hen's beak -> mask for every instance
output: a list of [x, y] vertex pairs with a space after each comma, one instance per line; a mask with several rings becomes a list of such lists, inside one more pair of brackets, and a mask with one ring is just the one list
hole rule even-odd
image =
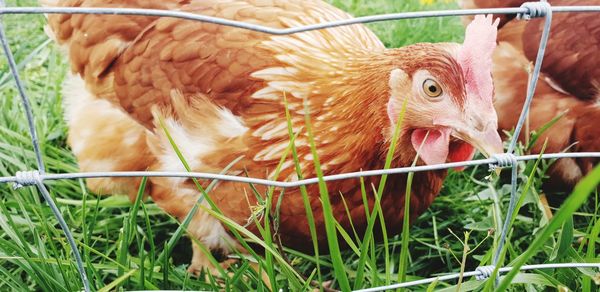
[[477, 97], [470, 97], [466, 107], [466, 114], [461, 120], [455, 129], [460, 139], [470, 144], [488, 158], [495, 154], [503, 153], [503, 144], [498, 131], [497, 115], [491, 102], [489, 104], [483, 99]]
[[495, 154], [503, 153], [503, 144], [501, 139], [495, 127], [489, 127], [484, 131], [473, 130], [469, 129], [469, 130], [456, 131], [452, 134], [461, 140], [471, 145], [480, 152], [487, 158]]
[[484, 132], [475, 131], [470, 135], [466, 136], [464, 140], [473, 146], [482, 153], [485, 157], [489, 158], [491, 155], [496, 154], [503, 153], [503, 144], [501, 139], [496, 129], [494, 128]]
[[[455, 134], [456, 137], [469, 144], [479, 151], [487, 158], [491, 157], [494, 154], [498, 154], [503, 153], [503, 146], [502, 141], [496, 129], [495, 128], [484, 132], [474, 131], [465, 132], [461, 133], [459, 132]], [[499, 176], [501, 170], [500, 168], [496, 168], [496, 172]]]

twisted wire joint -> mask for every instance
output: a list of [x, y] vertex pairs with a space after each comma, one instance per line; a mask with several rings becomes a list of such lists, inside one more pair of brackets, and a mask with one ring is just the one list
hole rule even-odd
[[476, 280], [483, 280], [487, 279], [491, 276], [495, 269], [495, 266], [491, 265], [487, 265], [489, 266], [481, 266], [477, 267], [475, 271], [478, 272], [480, 272], [480, 274], [476, 275]]
[[490, 157], [496, 161], [495, 163], [489, 165], [490, 170], [494, 170], [498, 168], [511, 167], [517, 164], [517, 158], [514, 154], [510, 153], [502, 153], [498, 154], [494, 154]]
[[547, 2], [543, 1], [544, 2], [540, 1], [536, 2], [526, 2], [521, 5], [520, 8], [524, 8], [528, 10], [527, 12], [523, 13], [517, 13], [517, 19], [522, 20], [529, 20], [532, 18], [538, 18], [545, 17], [551, 9], [551, 5]]
[[15, 190], [21, 188], [25, 186], [29, 186], [34, 185], [41, 181], [40, 175], [39, 171], [35, 170], [31, 171], [18, 171], [15, 176], [16, 181], [13, 185], [13, 189]]

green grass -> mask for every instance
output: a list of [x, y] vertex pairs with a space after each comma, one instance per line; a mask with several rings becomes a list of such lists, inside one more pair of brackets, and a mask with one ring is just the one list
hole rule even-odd
[[[313, 256], [286, 249], [283, 254], [271, 237], [270, 224], [277, 223], [277, 216], [265, 215], [261, 227], [262, 239], [214, 211], [210, 211], [240, 236], [258, 242], [268, 253], [263, 256], [254, 255], [223, 272], [221, 277], [206, 276], [192, 277], [186, 271], [191, 255], [190, 238], [178, 232], [179, 222], [165, 214], [151, 201], [131, 201], [123, 196], [100, 197], [88, 192], [82, 180], [47, 181], [46, 185], [57, 202], [79, 245], [92, 286], [99, 290], [164, 289], [203, 290], [268, 290], [261, 276], [251, 265], [257, 261], [259, 271], [265, 271], [273, 287], [293, 291], [305, 290], [315, 286], [315, 282], [331, 281], [331, 287], [336, 289], [361, 288], [383, 285], [399, 279], [413, 280], [451, 272], [468, 271], [490, 262], [498, 236], [499, 225], [508, 206], [509, 178], [490, 176], [486, 165], [450, 173], [439, 196], [430, 208], [415, 221], [404, 235], [389, 236], [383, 243], [361, 238], [351, 244], [349, 249], [326, 255]], [[504, 264], [570, 262], [600, 262], [597, 254], [600, 228], [598, 194], [594, 192], [598, 179], [598, 170], [568, 199], [552, 220], [546, 217], [539, 200], [541, 186], [548, 163], [532, 161], [519, 166], [519, 193], [523, 194], [521, 208], [514, 221], [506, 248]], [[0, 185], [0, 290], [72, 291], [80, 289], [81, 285], [69, 247], [50, 210], [33, 187], [13, 191], [9, 185]], [[50, 173], [77, 172], [76, 161], [66, 145], [66, 127], [62, 117], [61, 85], [68, 68], [67, 61], [43, 33], [44, 16], [8, 15], [3, 17], [9, 39], [32, 103], [46, 166]], [[22, 108], [4, 58], [0, 59], [0, 176], [12, 176], [17, 170], [35, 169], [35, 161]], [[430, 18], [369, 24], [388, 46], [393, 47], [423, 41], [462, 41], [463, 28], [458, 18]], [[509, 290], [520, 291], [554, 290], [558, 287], [567, 287], [574, 291], [597, 291], [593, 279], [598, 272], [590, 269], [558, 269], [511, 274], [513, 284], [502, 282]], [[331, 0], [333, 4], [357, 16], [369, 14], [456, 7], [454, 3], [437, 2], [432, 5], [422, 5], [416, 0], [375, 0], [367, 1]], [[459, 286], [462, 291], [485, 289], [486, 282], [465, 278]], [[349, 240], [356, 235], [341, 230], [329, 216], [327, 232], [341, 234], [340, 240]], [[435, 282], [429, 289], [455, 291], [457, 282]], [[10, 6], [36, 5], [34, 0], [17, 1], [7, 1]], [[264, 206], [278, 206], [269, 199], [277, 189], [269, 189]], [[377, 208], [366, 217], [373, 219], [379, 215]], [[327, 198], [326, 189], [320, 188], [323, 201]], [[412, 290], [426, 290], [429, 286], [423, 285]], [[295, 157], [295, 149], [292, 144], [288, 150]]]

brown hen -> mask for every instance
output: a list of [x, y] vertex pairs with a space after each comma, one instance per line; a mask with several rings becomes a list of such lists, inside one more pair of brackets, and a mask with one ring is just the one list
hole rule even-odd
[[[50, 15], [49, 24], [56, 39], [68, 52], [74, 74], [65, 86], [66, 114], [70, 126], [69, 141], [83, 171], [151, 170], [185, 171], [162, 126], [167, 130], [194, 172], [219, 172], [237, 158], [242, 157], [227, 174], [292, 181], [298, 179], [291, 155], [285, 157], [279, 177], [274, 177], [274, 172], [289, 142], [284, 100], [286, 95], [303, 178], [316, 177], [305, 124], [305, 102], [309, 110], [321, 167], [325, 175], [382, 168], [404, 99], [408, 104], [392, 167], [409, 166], [421, 146], [419, 164], [466, 160], [472, 157], [476, 147], [486, 154], [502, 151], [492, 99], [493, 89], [490, 70], [491, 54], [495, 46], [496, 24], [490, 18], [478, 17], [467, 30], [465, 44], [418, 44], [396, 49], [386, 49], [375, 35], [362, 24], [282, 36], [273, 36], [241, 29], [178, 19], [134, 16]], [[135, 1], [65, 0], [50, 4], [64, 6], [132, 7], [173, 9], [282, 28], [350, 18], [347, 14], [321, 1], [256, 0], [234, 1]], [[284, 245], [309, 252], [311, 239], [302, 197], [297, 188], [289, 188], [283, 195], [279, 217], [279, 232]], [[327, 182], [334, 216], [343, 228], [350, 229], [350, 221], [360, 235], [366, 228], [365, 208], [358, 179]], [[200, 196], [191, 180], [182, 178], [151, 178], [147, 192], [160, 207], [181, 220]], [[247, 224], [258, 202], [249, 185], [221, 181], [209, 195], [223, 213], [240, 224]], [[229, 253], [236, 243], [219, 221], [200, 209], [187, 230], [211, 250]], [[381, 202], [388, 231], [398, 233], [402, 220], [406, 176], [400, 174], [389, 177]], [[426, 210], [440, 190], [446, 171], [418, 172], [414, 177], [411, 205], [411, 218]], [[104, 178], [88, 180], [89, 188], [100, 193], [122, 192], [134, 196], [140, 180]], [[309, 201], [315, 217], [319, 245], [326, 249], [326, 234], [318, 186], [308, 186]], [[195, 245], [191, 270], [197, 270], [209, 263]], [[379, 184], [379, 177], [365, 178], [367, 186]], [[368, 192], [369, 211], [373, 208], [374, 195]], [[259, 194], [265, 194], [266, 187], [256, 186]], [[248, 228], [258, 234], [256, 226], [250, 224]], [[278, 201], [280, 192], [276, 191], [273, 200]]]
[[[539, 129], [557, 116], [566, 113], [562, 118], [543, 135], [532, 149], [536, 153], [540, 151], [544, 141], [548, 139], [547, 153], [567, 151], [578, 152], [592, 152], [600, 150], [600, 128], [596, 126], [600, 118], [600, 109], [597, 104], [600, 98], [600, 59], [596, 58], [600, 45], [600, 19], [594, 13], [556, 13], [554, 15], [537, 89], [535, 93], [529, 117], [529, 129]], [[499, 116], [499, 129], [510, 130], [516, 125], [521, 108], [524, 102], [527, 85], [529, 63], [535, 60], [540, 40], [544, 19], [533, 19], [529, 21], [517, 21], [513, 16], [501, 17], [498, 35], [499, 48], [495, 51], [493, 73], [496, 92], [495, 106]], [[544, 186], [548, 191], [570, 191], [580, 178], [589, 172], [599, 160], [592, 158], [558, 159], [549, 170], [550, 178]], [[527, 1], [504, 1], [462, 0], [464, 8], [517, 7]], [[583, 5], [597, 5], [599, 1], [591, 0], [548, 0], [554, 6]], [[519, 137], [524, 141], [526, 132]]]

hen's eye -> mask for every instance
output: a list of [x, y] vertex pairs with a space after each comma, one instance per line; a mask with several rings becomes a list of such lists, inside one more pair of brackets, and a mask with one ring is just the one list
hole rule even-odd
[[428, 79], [424, 81], [423, 85], [423, 89], [424, 93], [430, 97], [438, 97], [442, 94], [442, 90], [440, 85], [435, 81], [431, 79]]

